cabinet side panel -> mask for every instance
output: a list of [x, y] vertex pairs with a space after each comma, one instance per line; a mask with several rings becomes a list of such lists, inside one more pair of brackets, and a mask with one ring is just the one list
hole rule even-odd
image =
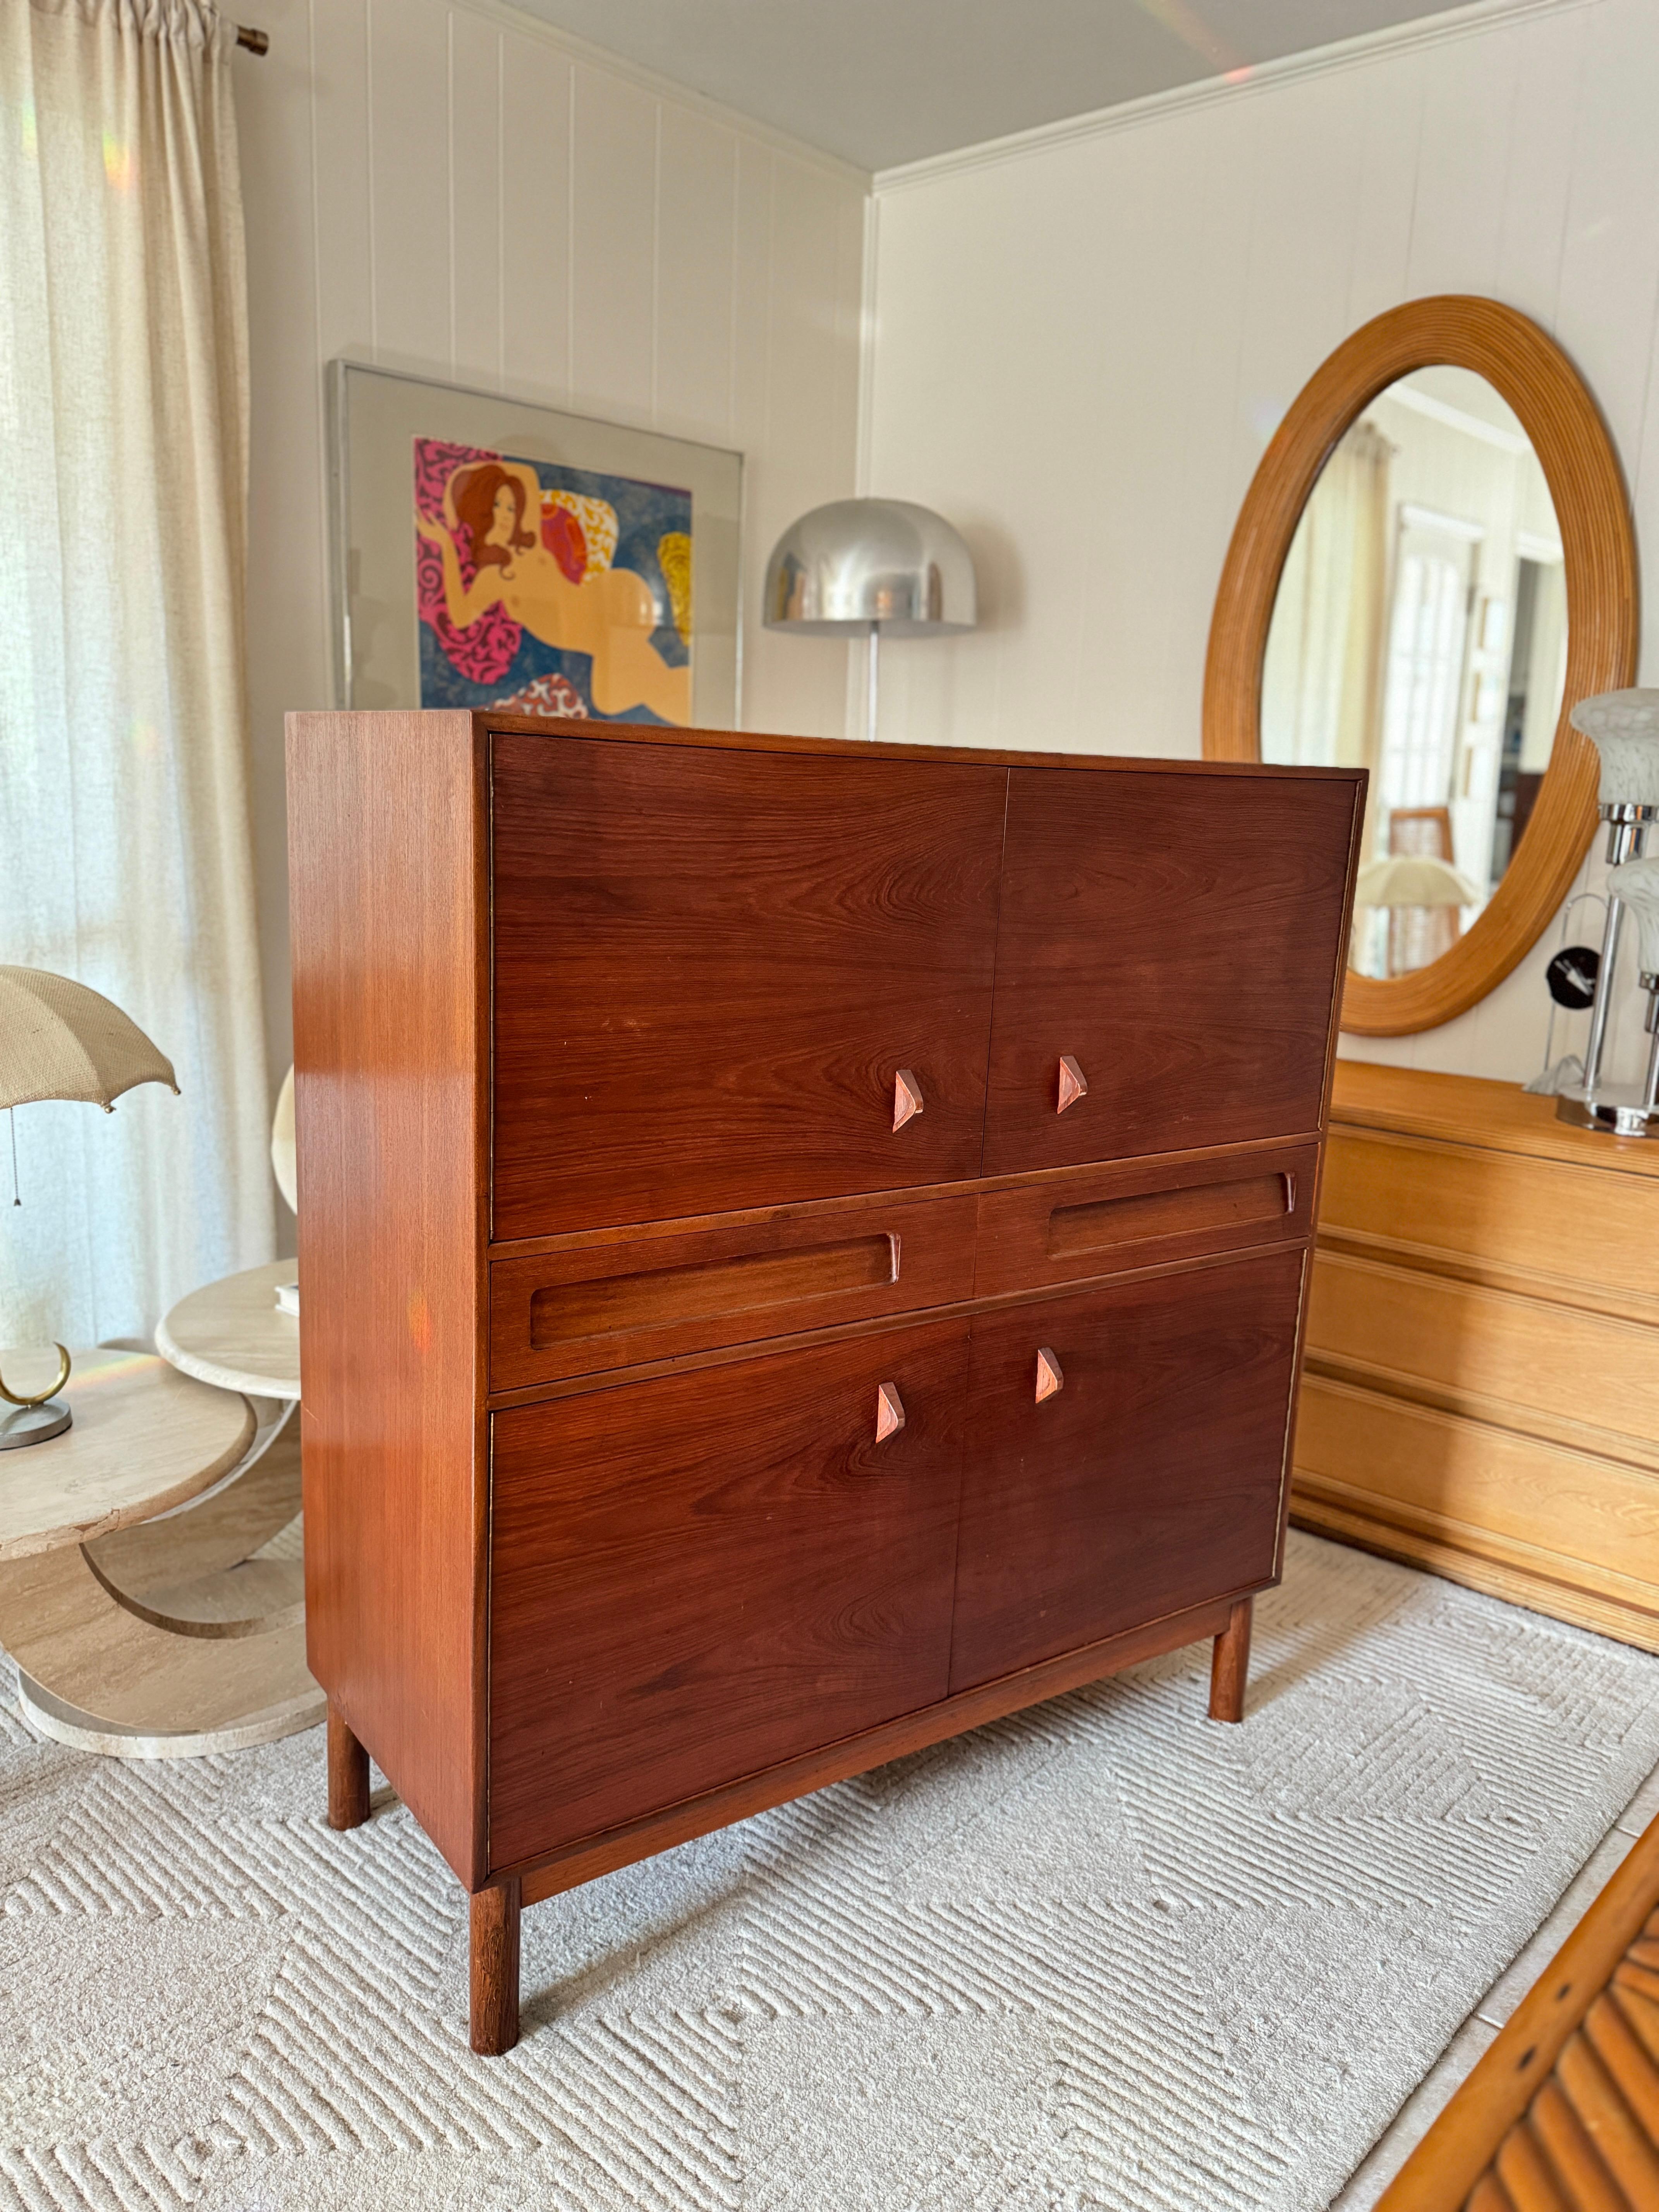
[[480, 780], [471, 717], [463, 714], [290, 714], [288, 758], [296, 1091], [307, 1648], [313, 1671], [463, 1881], [481, 1879], [482, 1534], [485, 1478], [478, 1411], [481, 1215]]

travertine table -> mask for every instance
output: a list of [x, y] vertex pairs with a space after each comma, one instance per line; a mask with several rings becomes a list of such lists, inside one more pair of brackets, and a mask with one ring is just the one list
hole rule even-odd
[[[259, 1395], [191, 1378], [159, 1357], [122, 1352], [80, 1352], [64, 1395], [75, 1421], [62, 1437], [8, 1455], [0, 1470], [0, 1641], [18, 1663], [26, 1710], [43, 1732], [82, 1748], [140, 1758], [189, 1755], [271, 1740], [321, 1718], [324, 1700], [305, 1666], [302, 1571], [295, 1529], [300, 1505], [298, 1432], [280, 1376], [262, 1381]], [[30, 1389], [34, 1354], [3, 1353], [0, 1370]]]
[[298, 1261], [291, 1258], [267, 1263], [207, 1285], [184, 1298], [169, 1311], [155, 1331], [158, 1351], [184, 1374], [224, 1389], [295, 1402], [300, 1396], [298, 1320], [276, 1306], [276, 1289], [296, 1279]]

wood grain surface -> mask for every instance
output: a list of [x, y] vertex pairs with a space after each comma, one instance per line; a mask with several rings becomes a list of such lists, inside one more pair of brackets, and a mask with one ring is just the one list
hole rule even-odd
[[975, 1200], [966, 1195], [917, 1204], [878, 1200], [850, 1211], [794, 1208], [760, 1223], [495, 1261], [490, 1270], [491, 1388], [501, 1390], [865, 1319], [924, 1310], [970, 1297], [975, 1272]]
[[1621, 1176], [1659, 1180], [1659, 1147], [1650, 1140], [1621, 1139], [1571, 1126], [1557, 1120], [1554, 1098], [1527, 1093], [1517, 1084], [1346, 1060], [1339, 1062], [1333, 1097], [1333, 1116], [1345, 1125], [1542, 1160], [1551, 1160]]
[[[1004, 771], [844, 755], [836, 760], [498, 735], [493, 764], [495, 990], [494, 1234], [501, 1238], [969, 1177], [979, 1172], [1006, 781]], [[895, 1075], [902, 1067], [916, 1072], [926, 1107], [899, 1131], [892, 1127]]]
[[1345, 1061], [1337, 1078], [1310, 1307], [1308, 1358], [1295, 1462], [1294, 1514], [1301, 1525], [1429, 1567], [1454, 1579], [1650, 1650], [1659, 1649], [1659, 1291], [1651, 1259], [1659, 1218], [1656, 1148], [1574, 1129], [1553, 1118], [1553, 1102], [1499, 1083]]
[[510, 1877], [475, 1892], [470, 1899], [470, 2040], [471, 2050], [482, 2056], [502, 2056], [517, 2044], [519, 2033], [520, 1893], [518, 1880]]
[[979, 1198], [975, 1291], [980, 1296], [1059, 1285], [1158, 1261], [1203, 1256], [1271, 1242], [1306, 1242], [1310, 1236], [1319, 1153], [1315, 1145], [1247, 1154], [1117, 1164], [985, 1194]]
[[[1010, 777], [983, 1172], [997, 1174], [1254, 1139], [1283, 1139], [1320, 1125], [1328, 1052], [1345, 945], [1351, 848], [1363, 778], [1250, 787], [1174, 785], [1156, 770], [1068, 775], [1017, 769]], [[1079, 1060], [1090, 1090], [1062, 1115], [1056, 1111], [1059, 1058], [1067, 1052]]]
[[1208, 1709], [1211, 1719], [1237, 1724], [1243, 1721], [1253, 1619], [1253, 1599], [1244, 1597], [1232, 1604], [1226, 1629], [1214, 1639]]
[[1659, 1339], [1643, 1323], [1467, 1283], [1427, 1270], [1329, 1251], [1320, 1254], [1310, 1291], [1307, 1358], [1316, 1373], [1358, 1382], [1568, 1445], [1599, 1449], [1659, 1474]]
[[483, 1535], [487, 1491], [483, 1431], [487, 1034], [481, 737], [468, 714], [290, 714], [288, 720], [288, 781], [300, 1222], [301, 1338], [308, 1649], [314, 1674], [464, 1884], [483, 1879]]
[[1659, 1820], [1650, 1825], [1378, 2202], [1377, 2212], [1650, 2212], [1659, 2202]]
[[[1217, 1595], [1264, 1585], [1274, 1575], [1304, 1255], [1293, 1250], [1224, 1262], [1200, 1272], [1075, 1296], [982, 1317], [973, 1322], [973, 1382], [957, 1565], [951, 1685], [957, 1691]], [[1040, 1404], [1034, 1399], [1036, 1348], [1052, 1345], [1066, 1376], [1063, 1391]]]
[[[961, 1323], [894, 1331], [848, 1344], [593, 1394], [495, 1416], [490, 1630], [490, 1863], [501, 1869], [945, 1695], [968, 1368], [968, 1329]], [[896, 1383], [907, 1419], [896, 1435], [874, 1441], [878, 1387]]]
[[1135, 1629], [983, 1684], [752, 1774], [595, 1837], [584, 1838], [522, 1869], [524, 1902], [538, 1901], [681, 1843], [1118, 1672], [1143, 1661], [1224, 1632], [1231, 1617], [1231, 1601], [1223, 1599], [1140, 1625]]
[[369, 1817], [370, 1778], [368, 1754], [337, 1707], [330, 1701], [326, 1722], [327, 1802], [326, 1818], [330, 1827], [337, 1831], [349, 1831], [364, 1824]]
[[1206, 758], [1253, 761], [1259, 757], [1262, 665], [1279, 577], [1307, 498], [1334, 447], [1372, 399], [1397, 380], [1426, 365], [1453, 362], [1485, 376], [1520, 418], [1544, 471], [1562, 537], [1568, 604], [1568, 653], [1562, 708], [1549, 767], [1523, 839], [1486, 908], [1445, 955], [1422, 969], [1387, 980], [1347, 975], [1342, 1025], [1362, 1034], [1397, 1035], [1442, 1024], [1487, 994], [1532, 946], [1568, 892], [1595, 829], [1599, 760], [1593, 743], [1572, 729], [1567, 716], [1581, 699], [1634, 681], [1638, 622], [1635, 532], [1617, 453], [1591, 394], [1569, 357], [1544, 331], [1516, 310], [1491, 299], [1446, 295], [1409, 301], [1370, 320], [1335, 349], [1302, 390], [1272, 439], [1240, 511], [1218, 585], [1206, 656], [1203, 714]]

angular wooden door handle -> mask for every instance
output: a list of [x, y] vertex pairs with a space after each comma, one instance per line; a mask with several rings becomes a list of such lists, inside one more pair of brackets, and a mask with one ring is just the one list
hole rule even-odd
[[900, 1068], [895, 1077], [893, 1128], [896, 1132], [912, 1118], [924, 1112], [924, 1101], [917, 1078], [913, 1071], [908, 1068]]
[[1060, 1392], [1064, 1388], [1064, 1376], [1057, 1356], [1051, 1347], [1040, 1346], [1037, 1352], [1035, 1401], [1039, 1404]]
[[1087, 1081], [1076, 1058], [1070, 1054], [1063, 1054], [1060, 1061], [1056, 1112], [1062, 1115], [1080, 1098], [1087, 1095], [1088, 1088]]
[[896, 1386], [889, 1381], [878, 1384], [876, 1418], [876, 1442], [879, 1443], [905, 1426], [906, 1413]]

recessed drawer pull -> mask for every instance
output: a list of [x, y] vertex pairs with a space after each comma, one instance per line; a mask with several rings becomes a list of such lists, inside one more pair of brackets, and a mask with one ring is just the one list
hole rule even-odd
[[917, 1078], [913, 1071], [908, 1068], [900, 1068], [895, 1077], [893, 1129], [896, 1131], [910, 1120], [924, 1112], [924, 1101]]
[[896, 1386], [889, 1381], [878, 1384], [876, 1419], [876, 1442], [881, 1443], [905, 1426], [906, 1413]]
[[1063, 1054], [1060, 1061], [1056, 1112], [1062, 1115], [1079, 1099], [1087, 1095], [1088, 1086], [1087, 1081], [1076, 1058], [1070, 1054]]
[[1057, 1356], [1052, 1348], [1042, 1346], [1038, 1349], [1036, 1360], [1036, 1402], [1039, 1404], [1059, 1393], [1064, 1388], [1064, 1376]]

